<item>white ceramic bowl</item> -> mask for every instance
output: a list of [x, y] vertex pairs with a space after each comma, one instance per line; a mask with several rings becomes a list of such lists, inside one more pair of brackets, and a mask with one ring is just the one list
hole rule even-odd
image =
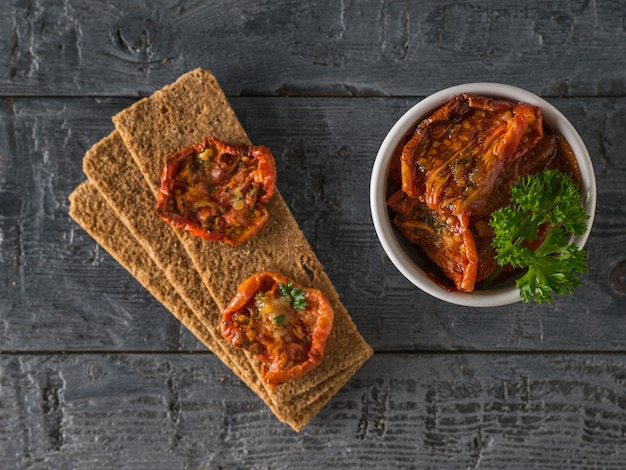
[[505, 99], [532, 104], [541, 108], [544, 124], [560, 133], [570, 144], [576, 156], [580, 169], [584, 189], [582, 197], [584, 206], [589, 218], [586, 233], [573, 240], [580, 249], [586, 242], [592, 226], [596, 204], [596, 182], [591, 160], [583, 141], [572, 125], [556, 108], [540, 97], [525, 90], [505, 84], [481, 82], [460, 85], [442, 90], [424, 99], [407, 111], [393, 126], [381, 145], [372, 170], [370, 193], [371, 214], [377, 235], [387, 255], [399, 271], [412, 283], [427, 293], [441, 300], [462, 306], [485, 307], [500, 306], [514, 303], [520, 300], [519, 292], [513, 280], [492, 289], [480, 290], [469, 293], [447, 290], [431, 279], [423, 268], [426, 261], [416, 255], [414, 247], [395, 229], [386, 204], [387, 184], [390, 163], [394, 152], [405, 138], [417, 125], [422, 119], [460, 93], [467, 93]]

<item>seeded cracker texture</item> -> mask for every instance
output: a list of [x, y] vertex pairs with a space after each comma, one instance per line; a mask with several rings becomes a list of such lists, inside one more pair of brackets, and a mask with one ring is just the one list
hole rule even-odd
[[[119, 263], [129, 272], [161, 303], [203, 343], [208, 346], [215, 345], [213, 336], [204, 322], [197, 318], [184, 300], [167, 280], [145, 250], [139, 245], [119, 218], [113, 213], [92, 182], [86, 181], [76, 188], [70, 196], [70, 216], [88, 233]], [[232, 369], [239, 369], [238, 365], [230, 359], [229, 355], [222, 354], [221, 360]]]
[[[204, 344], [210, 345], [212, 336], [208, 331], [207, 326], [190, 312], [188, 307], [183, 300], [167, 282], [158, 268], [133, 238], [126, 228], [110, 209], [93, 184], [88, 181], [76, 188], [70, 196], [70, 215], [80, 225], [151, 293]], [[327, 400], [326, 395], [322, 393], [311, 402], [302, 407], [301, 417], [294, 420], [290, 423], [297, 430], [302, 428], [306, 423], [305, 418], [318, 410]], [[220, 358], [231, 369], [236, 370], [236, 364], [232, 363], [226, 355]], [[272, 403], [267, 403], [274, 412]], [[255, 389], [254, 383], [250, 388]], [[356, 366], [351, 373], [356, 371]]]
[[[264, 228], [252, 239], [237, 247], [205, 241], [178, 231], [180, 239], [220, 309], [224, 308], [235, 292], [238, 283], [258, 271], [269, 270], [280, 272], [300, 283], [323, 290], [336, 312], [333, 332], [328, 340], [325, 358], [321, 365], [310, 374], [285, 384], [270, 392], [275, 403], [289, 402], [290, 397], [315, 387], [326, 378], [359, 362], [363, 362], [371, 353], [371, 349], [358, 333], [323, 269], [285, 204], [279, 193], [269, 203], [270, 218]], [[212, 74], [202, 70], [196, 70], [182, 77], [175, 83], [138, 102], [114, 117], [116, 127], [155, 195], [158, 191], [161, 170], [168, 155], [212, 135], [229, 142], [248, 143], [248, 139]]]
[[[143, 248], [194, 313], [196, 317], [206, 325], [210, 336], [210, 344], [206, 344], [219, 357], [232, 354], [216, 329], [211, 326], [219, 322], [221, 314], [211, 296], [207, 293], [201, 280], [172, 230], [159, 219], [154, 210], [154, 197], [147, 187], [141, 174], [133, 162], [118, 133], [115, 131], [90, 148], [83, 160], [83, 168], [85, 173], [115, 214], [131, 233], [139, 245]], [[239, 353], [239, 358], [233, 357], [236, 370], [240, 376], [245, 371], [245, 378], [256, 375], [244, 353]], [[248, 385], [261, 395], [264, 400], [269, 401], [257, 377], [254, 386], [247, 380]]]
[[[213, 296], [219, 309], [223, 308], [233, 295], [239, 282], [257, 271], [270, 270], [281, 272], [297, 282], [323, 290], [335, 309], [335, 322], [322, 364], [310, 374], [266, 392], [270, 397], [271, 407], [278, 417], [298, 431], [306, 424], [373, 352], [360, 336], [316, 257], [303, 236], [279, 193], [270, 202], [270, 220], [256, 237], [236, 248], [192, 238], [181, 232], [176, 233], [205, 284]], [[210, 135], [234, 144], [249, 143], [248, 139], [212, 74], [203, 70], [196, 70], [182, 77], [175, 83], [142, 100], [114, 117], [115, 125], [154, 196], [158, 190], [161, 169], [167, 156]], [[258, 370], [258, 362], [252, 361]]]
[[[123, 224], [112, 212], [93, 184], [88, 181], [78, 186], [70, 196], [70, 216], [127, 270], [160, 302], [201, 341], [206, 344], [211, 344], [213, 340], [206, 326], [192, 312], [148, 255], [134, 239]], [[237, 367], [228, 356], [224, 356], [223, 360], [228, 367]]]
[[[174, 233], [156, 214], [154, 210], [155, 198], [149, 190], [143, 177], [131, 158], [118, 133], [114, 131], [91, 148], [86, 154], [83, 160], [83, 168], [90, 181], [106, 201], [113, 213], [103, 213], [102, 217], [118, 217], [171, 283], [196, 316], [208, 330], [209, 336], [199, 339], [221, 359], [224, 355], [233, 354], [229, 367], [254, 391], [265, 401], [279, 418], [281, 414], [261, 384], [259, 371], [252, 367], [248, 356], [241, 351], [232, 348], [221, 336], [219, 326], [220, 313]], [[294, 396], [291, 400], [301, 406], [318, 401], [325, 393], [322, 387], [318, 387], [319, 396], [310, 394], [306, 397]], [[326, 381], [339, 381], [352, 375], [354, 371], [347, 370], [338, 373]], [[108, 250], [123, 248], [126, 239], [122, 241], [117, 240], [113, 248], [105, 241]]]

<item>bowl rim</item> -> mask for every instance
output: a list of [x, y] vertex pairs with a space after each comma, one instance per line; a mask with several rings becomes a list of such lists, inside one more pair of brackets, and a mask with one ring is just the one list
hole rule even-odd
[[528, 103], [541, 108], [544, 122], [557, 131], [567, 140], [575, 154], [580, 170], [584, 191], [582, 195], [583, 204], [589, 217], [586, 232], [572, 241], [581, 249], [586, 245], [593, 223], [596, 207], [596, 181], [592, 162], [584, 142], [570, 121], [554, 106], [544, 99], [529, 91], [512, 85], [493, 82], [472, 82], [448, 87], [432, 94], [412, 106], [399, 118], [386, 135], [378, 151], [372, 169], [370, 185], [370, 208], [376, 234], [385, 252], [393, 264], [412, 284], [434, 297], [456, 305], [474, 307], [491, 307], [509, 305], [521, 300], [518, 290], [512, 281], [508, 284], [497, 288], [469, 293], [448, 290], [440, 286], [422, 271], [413, 269], [414, 263], [403, 249], [401, 240], [388, 215], [386, 200], [386, 189], [389, 164], [394, 151], [400, 144], [403, 138], [428, 114], [460, 93], [476, 94]]

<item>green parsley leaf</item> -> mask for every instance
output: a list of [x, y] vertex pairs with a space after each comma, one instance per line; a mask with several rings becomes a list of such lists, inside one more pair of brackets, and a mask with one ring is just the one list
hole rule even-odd
[[[511, 186], [511, 204], [494, 212], [491, 217], [490, 224], [495, 234], [492, 244], [497, 253], [495, 258], [500, 268], [509, 264], [515, 268], [527, 268], [526, 272], [516, 282], [523, 301], [527, 303], [532, 297], [536, 303], [552, 303], [552, 293], [559, 295], [572, 293], [573, 288], [579, 287], [582, 283], [576, 276], [587, 272], [588, 268], [585, 250], [579, 250], [575, 244], [569, 242], [570, 235], [582, 235], [586, 230], [586, 222], [588, 218], [581, 203], [581, 197], [577, 187], [570, 177], [564, 173], [556, 170], [546, 170], [541, 173], [520, 179], [518, 183]], [[541, 245], [534, 251], [523, 245], [524, 240], [536, 240], [539, 227], [545, 224], [549, 227], [547, 235]]]
[[278, 326], [286, 326], [287, 322], [286, 320], [286, 316], [283, 314], [276, 316], [274, 319], [275, 324]]
[[281, 296], [289, 299], [292, 307], [296, 310], [304, 310], [308, 305], [305, 298], [305, 294], [304, 290], [294, 287], [292, 282], [289, 280], [288, 284], [278, 283], [278, 291]]

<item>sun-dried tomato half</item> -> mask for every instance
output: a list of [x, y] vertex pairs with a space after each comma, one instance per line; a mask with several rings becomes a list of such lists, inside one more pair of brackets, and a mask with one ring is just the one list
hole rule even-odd
[[[476, 244], [482, 240], [474, 238], [469, 227], [469, 218], [464, 214], [457, 217], [452, 216], [444, 218], [439, 212], [431, 210], [425, 203], [410, 197], [400, 189], [388, 199], [389, 206], [395, 213], [394, 223], [399, 230], [410, 242], [420, 246], [426, 255], [438, 265], [447, 278], [451, 279], [459, 291], [472, 291], [478, 274], [485, 278], [488, 274], [479, 273], [479, 258], [490, 245], [484, 246]], [[485, 267], [492, 267], [490, 262]]]
[[444, 214], [459, 215], [464, 212], [485, 215], [490, 214], [493, 209], [490, 202], [494, 194], [502, 191], [502, 175], [507, 175], [507, 167], [512, 165], [537, 144], [544, 135], [541, 110], [535, 106], [468, 94], [459, 94], [419, 124], [411, 139], [404, 147], [401, 158], [402, 188], [408, 195], [427, 203], [430, 208]]
[[263, 146], [236, 146], [227, 144], [210, 136], [198, 144], [183, 149], [167, 158], [162, 174], [156, 210], [158, 215], [173, 226], [185, 230], [198, 237], [209, 240], [222, 241], [232, 245], [237, 245], [247, 240], [259, 231], [268, 219], [267, 203], [273, 195], [275, 189], [276, 173], [275, 161], [270, 150]]
[[252, 276], [240, 284], [235, 296], [223, 313], [221, 329], [223, 337], [236, 347], [252, 352], [260, 358], [262, 365], [262, 377], [272, 387], [303, 375], [318, 366], [322, 360], [327, 340], [331, 332], [334, 315], [333, 309], [322, 292], [316, 289], [305, 287], [293, 282], [280, 274], [269, 272], [261, 272]]
[[[459, 291], [470, 292], [474, 290], [476, 282], [484, 279], [496, 268], [490, 241], [493, 235], [487, 223], [491, 213], [507, 202], [510, 183], [518, 178], [518, 170], [536, 165], [533, 151], [544, 138], [541, 110], [535, 105], [460, 93], [419, 123], [409, 141], [403, 146], [399, 161], [401, 177], [401, 190], [391, 195], [387, 202], [395, 214], [394, 222], [403, 235], [413, 243], [420, 245], [427, 256], [439, 266], [446, 277], [452, 280]], [[392, 169], [391, 185], [397, 186], [397, 161]]]

